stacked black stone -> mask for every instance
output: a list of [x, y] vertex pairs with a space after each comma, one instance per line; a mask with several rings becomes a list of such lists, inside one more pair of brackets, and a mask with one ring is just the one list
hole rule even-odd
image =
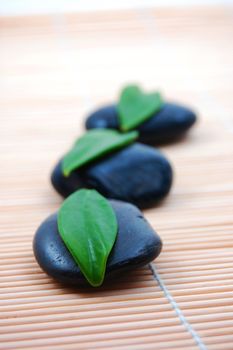
[[[131, 204], [114, 200], [109, 201], [115, 212], [118, 224], [118, 231], [116, 241], [107, 262], [105, 281], [109, 280], [116, 275], [129, 271], [146, 264], [155, 259], [159, 254], [162, 247], [162, 243], [160, 238], [145, 219], [138, 208]], [[54, 214], [45, 220], [38, 229], [35, 235], [33, 244], [34, 254], [38, 263], [46, 273], [62, 283], [80, 286], [85, 286], [87, 283], [78, 266], [63, 242], [59, 234], [57, 224], [57, 214]]]
[[172, 181], [172, 169], [168, 160], [157, 150], [149, 146], [138, 143], [136, 143], [100, 159], [72, 172], [68, 177], [64, 176], [61, 165], [61, 161], [57, 164], [52, 173], [51, 180], [54, 187], [62, 196], [66, 197], [80, 188], [91, 188], [95, 189], [107, 198], [120, 200], [132, 203], [136, 205], [140, 208], [150, 207], [167, 195], [171, 187]]
[[[142, 143], [154, 145], [159, 145], [180, 140], [196, 121], [197, 118], [195, 113], [191, 109], [177, 104], [165, 103], [160, 111], [140, 125], [136, 130], [139, 131], [139, 137], [138, 141]], [[116, 105], [108, 105], [97, 110], [90, 114], [85, 123], [86, 129], [105, 128], [115, 129], [120, 130], [118, 114]]]

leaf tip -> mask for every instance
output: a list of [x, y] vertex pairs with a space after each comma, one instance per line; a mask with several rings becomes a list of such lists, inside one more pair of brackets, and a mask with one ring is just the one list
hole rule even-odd
[[103, 279], [102, 279], [99, 281], [94, 281], [89, 279], [88, 281], [91, 286], [97, 288], [95, 287], [100, 287], [103, 283]]
[[70, 174], [70, 170], [65, 166], [64, 161], [63, 159], [62, 163], [62, 167], [61, 165], [62, 172], [65, 177], [68, 177]]
[[121, 131], [125, 133], [129, 131], [128, 127], [124, 125], [121, 125], [120, 128]]
[[131, 132], [135, 140], [136, 139], [139, 137], [139, 131], [135, 130]]

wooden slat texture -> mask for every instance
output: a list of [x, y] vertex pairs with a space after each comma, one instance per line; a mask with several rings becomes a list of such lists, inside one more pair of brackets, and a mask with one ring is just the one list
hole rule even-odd
[[[0, 116], [1, 120], [0, 137], [1, 146], [0, 213], [1, 288], [0, 293], [0, 346], [1, 350], [12, 349], [74, 350], [81, 349], [190, 349], [231, 350], [233, 346], [233, 130], [232, 82], [233, 78], [233, 48], [231, 44], [233, 35], [233, 12], [231, 7], [151, 9], [142, 10], [0, 19]], [[116, 100], [118, 90], [123, 84], [138, 81], [147, 89], [161, 87], [168, 100], [175, 100], [194, 106], [199, 112], [199, 123], [182, 142], [161, 148], [173, 164], [175, 175], [174, 185], [170, 196], [158, 206], [143, 213], [164, 240], [164, 251], [154, 263], [117, 280], [112, 284], [97, 291], [65, 288], [52, 280], [41, 271], [34, 259], [31, 246], [34, 233], [41, 221], [60, 206], [61, 199], [54, 191], [49, 182], [50, 171], [57, 160], [83, 130], [83, 121], [86, 113], [98, 105]]]

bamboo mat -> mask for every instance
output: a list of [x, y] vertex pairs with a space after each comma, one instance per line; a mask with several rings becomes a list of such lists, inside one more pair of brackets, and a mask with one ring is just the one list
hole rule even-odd
[[[141, 349], [201, 349], [222, 350], [233, 349], [233, 158], [233, 110], [232, 91], [233, 69], [232, 27], [233, 13], [231, 8], [203, 8], [153, 9], [118, 12], [106, 12], [21, 18], [0, 18], [0, 119], [1, 164], [0, 193], [1, 208], [0, 239], [1, 260], [0, 321], [0, 349], [7, 349]], [[162, 148], [172, 163], [176, 175], [171, 195], [159, 206], [143, 213], [163, 239], [164, 247], [162, 254], [154, 263], [117, 280], [111, 285], [96, 291], [64, 288], [45, 275], [34, 260], [31, 246], [34, 233], [41, 221], [59, 207], [61, 199], [52, 189], [49, 182], [50, 171], [59, 157], [83, 131], [83, 117], [100, 103], [116, 100], [118, 90], [125, 82], [140, 82], [146, 89], [161, 88], [167, 99], [185, 103], [196, 108], [199, 114], [199, 123], [182, 142]]]

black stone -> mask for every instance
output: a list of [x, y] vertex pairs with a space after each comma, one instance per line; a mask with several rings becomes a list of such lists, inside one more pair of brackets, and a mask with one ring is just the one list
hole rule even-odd
[[64, 198], [82, 187], [95, 189], [108, 198], [121, 200], [135, 204], [141, 208], [150, 207], [160, 200], [169, 192], [172, 182], [172, 169], [168, 161], [160, 152], [149, 146], [137, 143], [135, 143], [95, 162], [74, 171], [67, 177], [63, 175], [60, 161], [56, 166], [53, 171], [51, 176], [51, 180], [54, 187]]
[[[118, 231], [117, 238], [107, 263], [105, 281], [118, 274], [121, 274], [146, 264], [155, 259], [159, 254], [162, 247], [162, 243], [160, 238], [145, 219], [139, 209], [131, 204], [114, 200], [110, 202], [116, 214], [118, 225]], [[80, 286], [86, 285], [87, 283], [78, 266], [64, 244], [58, 232], [57, 225], [57, 214], [54, 214], [45, 220], [38, 229], [34, 237], [33, 248], [36, 260], [41, 267], [46, 273], [62, 283], [70, 284]]]
[[[137, 129], [139, 132], [139, 141], [143, 143], [157, 145], [175, 141], [183, 136], [186, 132], [195, 122], [197, 118], [193, 111], [185, 107], [175, 104], [165, 103], [160, 111], [142, 124]], [[106, 128], [119, 129], [118, 115], [116, 105], [110, 105], [99, 109], [92, 113], [86, 120], [86, 129], [101, 128]]]

